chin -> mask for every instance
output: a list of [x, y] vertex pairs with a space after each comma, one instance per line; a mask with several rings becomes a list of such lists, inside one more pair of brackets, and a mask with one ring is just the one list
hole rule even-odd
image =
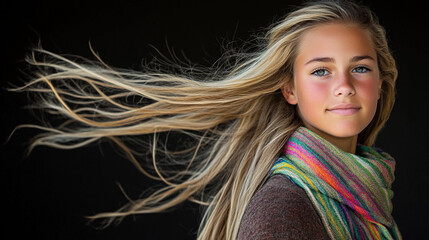
[[330, 129], [331, 131], [327, 132], [331, 135], [340, 138], [345, 138], [354, 137], [364, 130], [364, 127], [352, 126], [335, 126], [335, 128]]

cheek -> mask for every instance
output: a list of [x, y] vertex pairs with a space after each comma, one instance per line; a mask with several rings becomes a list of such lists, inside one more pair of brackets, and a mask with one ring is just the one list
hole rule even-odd
[[370, 79], [362, 82], [357, 85], [357, 89], [360, 94], [359, 94], [365, 101], [375, 103], [376, 105], [378, 98], [379, 100], [379, 86], [378, 84], [379, 80], [375, 78], [374, 79]]
[[326, 106], [325, 105], [326, 101], [329, 97], [329, 88], [328, 84], [325, 84], [321, 82], [307, 81], [304, 79], [299, 79], [302, 80], [297, 83], [298, 108], [301, 117], [305, 122], [309, 122], [310, 124], [314, 124], [314, 119], [319, 119], [324, 110]]
[[374, 79], [370, 81], [365, 81], [358, 85], [356, 90], [361, 94], [359, 94], [361, 101], [362, 107], [365, 107], [366, 111], [366, 118], [365, 122], [369, 123], [373, 118], [376, 112], [379, 96], [378, 83], [377, 79]]
[[298, 92], [298, 99], [301, 109], [315, 107], [324, 103], [324, 102], [327, 98], [330, 90], [328, 84], [321, 83], [302, 80], [297, 86]]

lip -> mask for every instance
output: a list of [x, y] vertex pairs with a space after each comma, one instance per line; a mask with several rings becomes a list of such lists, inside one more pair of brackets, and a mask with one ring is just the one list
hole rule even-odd
[[355, 104], [337, 104], [339, 105], [334, 105], [334, 106], [327, 109], [328, 112], [336, 114], [345, 116], [354, 114], [360, 110], [361, 108], [361, 107]]

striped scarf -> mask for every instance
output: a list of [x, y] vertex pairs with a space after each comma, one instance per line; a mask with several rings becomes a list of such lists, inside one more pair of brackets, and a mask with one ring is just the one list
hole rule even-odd
[[341, 150], [308, 129], [300, 127], [290, 138], [286, 144], [282, 154], [273, 167], [271, 174], [284, 174], [296, 184], [304, 189], [312, 202], [322, 221], [331, 239], [402, 239], [399, 231], [391, 215], [392, 209], [391, 199], [393, 195], [391, 188], [394, 177], [393, 173], [395, 162], [391, 156], [381, 150], [360, 145], [357, 146], [356, 154], [351, 154]]

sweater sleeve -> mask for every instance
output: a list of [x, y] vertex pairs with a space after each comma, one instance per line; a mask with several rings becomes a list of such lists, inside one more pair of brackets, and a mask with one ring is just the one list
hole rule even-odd
[[278, 174], [270, 177], [264, 185], [251, 199], [249, 204], [246, 209], [241, 222], [237, 239], [240, 240], [258, 240], [262, 239], [267, 240], [275, 239], [290, 240], [299, 240], [309, 239], [316, 240], [328, 240], [329, 238], [320, 218], [304, 190], [289, 180], [286, 176]]

